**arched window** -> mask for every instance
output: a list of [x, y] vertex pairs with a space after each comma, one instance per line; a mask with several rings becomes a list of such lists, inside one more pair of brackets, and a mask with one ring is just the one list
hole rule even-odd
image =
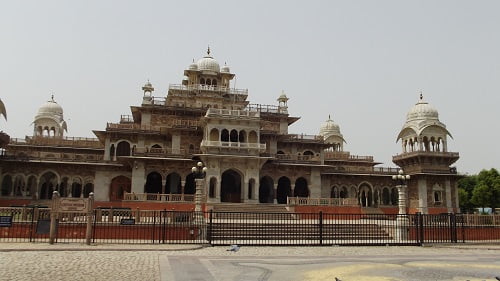
[[209, 139], [211, 141], [219, 141], [219, 132], [217, 128], [213, 128], [210, 132]]
[[248, 142], [251, 143], [256, 143], [258, 142], [257, 133], [254, 131], [250, 131], [248, 135]]
[[213, 86], [217, 86], [217, 81], [218, 80], [214, 79], [213, 78], [212, 83]]
[[93, 183], [89, 183], [85, 184], [85, 185], [83, 189], [83, 197], [88, 198], [90, 193], [93, 192], [94, 188], [94, 187]]
[[246, 132], [243, 130], [239, 132], [239, 142], [243, 143], [246, 142]]
[[398, 203], [398, 196], [399, 198], [397, 188], [392, 188], [391, 191], [391, 205], [397, 205]]
[[130, 144], [126, 141], [122, 141], [117, 144], [116, 155], [117, 156], [130, 156]]
[[232, 131], [231, 129], [230, 136], [230, 142], [238, 142], [238, 133], [234, 128]]
[[302, 177], [301, 177], [297, 179], [295, 183], [294, 194], [295, 197], [309, 197], [309, 193], [308, 184], [306, 179]]
[[339, 192], [337, 187], [335, 186], [334, 185], [331, 189], [330, 198], [338, 198], [339, 196]]
[[4, 196], [10, 196], [12, 189], [12, 185], [13, 185], [12, 181], [12, 177], [9, 175], [5, 175], [3, 178], [1, 190], [1, 195]]
[[203, 78], [200, 79], [200, 84], [204, 85], [205, 83], [205, 79]]
[[382, 204], [385, 205], [389, 205], [391, 201], [391, 198], [390, 193], [388, 188], [383, 188], [382, 195]]
[[340, 194], [340, 198], [348, 198], [349, 196], [348, 192], [347, 187], [345, 187], [345, 186], [341, 188], [340, 192], [339, 196]]
[[223, 129], [221, 132], [221, 141], [224, 142], [229, 142], [229, 131], [227, 129]]

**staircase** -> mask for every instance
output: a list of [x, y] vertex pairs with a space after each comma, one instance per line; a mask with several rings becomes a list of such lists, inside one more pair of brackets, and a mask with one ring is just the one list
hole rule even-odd
[[256, 219], [265, 220], [286, 219], [290, 219], [295, 217], [293, 212], [290, 212], [288, 206], [280, 204], [250, 203], [219, 203], [212, 206], [213, 218], [220, 219]]

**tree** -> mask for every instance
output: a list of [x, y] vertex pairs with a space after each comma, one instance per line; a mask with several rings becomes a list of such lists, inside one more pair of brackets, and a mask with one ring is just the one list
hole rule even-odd
[[493, 168], [489, 170], [482, 170], [477, 176], [477, 183], [474, 188], [472, 192], [471, 202], [478, 207], [491, 207], [494, 213], [496, 208], [500, 207], [500, 173], [495, 169]]
[[477, 176], [475, 175], [470, 175], [472, 176], [467, 176], [463, 178], [458, 181], [458, 189], [460, 209], [465, 213], [470, 212], [471, 214], [476, 206], [471, 200], [474, 188], [476, 187], [477, 183]]

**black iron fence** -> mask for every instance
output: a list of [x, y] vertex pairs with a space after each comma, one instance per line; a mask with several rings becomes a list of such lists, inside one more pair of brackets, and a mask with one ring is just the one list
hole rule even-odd
[[[485, 216], [456, 214], [426, 215], [419, 214], [407, 215], [307, 213], [260, 213], [238, 212], [211, 212], [152, 211], [121, 209], [95, 209], [92, 218], [92, 243], [140, 243], [144, 244], [165, 243], [177, 244], [181, 243], [223, 245], [237, 244], [242, 245], [419, 245], [426, 243], [500, 243], [500, 216]], [[0, 242], [49, 242], [50, 209], [32, 206], [20, 208], [0, 208]], [[56, 218], [57, 233], [55, 242], [85, 242], [87, 215], [73, 213], [57, 213]]]

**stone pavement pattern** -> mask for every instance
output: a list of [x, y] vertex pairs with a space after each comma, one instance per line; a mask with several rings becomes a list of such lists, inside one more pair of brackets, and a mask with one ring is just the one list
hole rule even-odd
[[36, 243], [0, 243], [0, 280], [160, 280], [164, 281], [205, 280], [333, 280], [337, 277], [343, 281], [358, 280], [472, 280], [495, 280], [493, 276], [500, 276], [500, 245], [488, 246], [447, 247], [443, 248], [427, 247], [243, 247], [237, 252], [228, 252], [226, 247], [209, 247], [195, 250], [199, 246], [187, 245], [104, 245], [90, 246], [74, 244], [60, 244], [52, 245]]

